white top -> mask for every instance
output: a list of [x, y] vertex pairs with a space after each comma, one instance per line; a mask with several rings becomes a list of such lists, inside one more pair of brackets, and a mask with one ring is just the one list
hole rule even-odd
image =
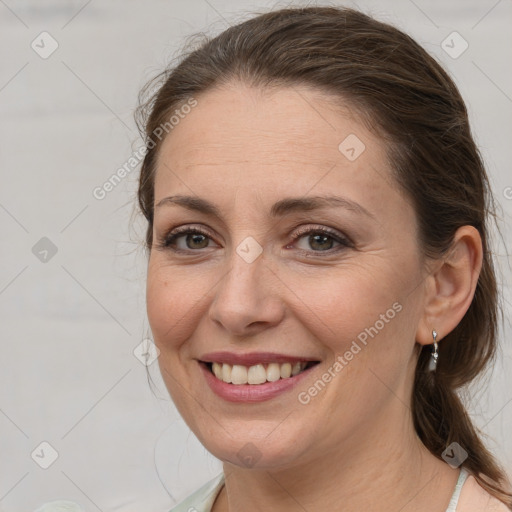
[[170, 512], [211, 512], [214, 502], [224, 484], [224, 474], [222, 473], [205, 484], [181, 503], [172, 509]]
[[[490, 495], [482, 488], [478, 484], [474, 478], [470, 476], [466, 469], [462, 467], [456, 485], [446, 512], [508, 512], [509, 510], [504, 504]], [[224, 474], [222, 473], [205, 484], [185, 500], [171, 510], [170, 512], [211, 512], [214, 502], [218, 495], [224, 484]], [[466, 481], [469, 483], [464, 488], [464, 493], [461, 492]]]

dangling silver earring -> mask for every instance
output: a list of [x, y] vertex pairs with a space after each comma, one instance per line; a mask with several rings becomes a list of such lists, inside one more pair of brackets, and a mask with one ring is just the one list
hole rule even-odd
[[429, 364], [429, 371], [435, 372], [436, 371], [437, 363], [439, 357], [438, 348], [438, 343], [436, 342], [437, 334], [437, 333], [434, 329], [432, 332], [433, 340], [434, 340], [432, 353], [431, 354], [431, 358]]

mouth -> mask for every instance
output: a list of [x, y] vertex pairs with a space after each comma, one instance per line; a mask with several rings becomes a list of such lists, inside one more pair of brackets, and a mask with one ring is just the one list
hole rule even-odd
[[238, 385], [260, 385], [269, 382], [275, 382], [284, 379], [288, 379], [297, 375], [305, 371], [318, 363], [318, 361], [303, 362], [292, 363], [275, 363], [258, 364], [250, 366], [238, 365], [232, 365], [227, 363], [211, 362], [203, 362], [211, 373], [219, 380], [229, 384]]
[[314, 357], [304, 357], [272, 352], [257, 352], [241, 353], [225, 351], [207, 353], [196, 359], [207, 384], [216, 395], [229, 402], [249, 403], [266, 401], [274, 398], [293, 389], [311, 373], [321, 360]]

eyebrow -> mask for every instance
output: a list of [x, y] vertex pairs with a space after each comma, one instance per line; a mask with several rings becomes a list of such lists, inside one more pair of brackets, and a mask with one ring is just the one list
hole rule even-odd
[[[313, 197], [287, 198], [278, 201], [271, 207], [270, 214], [271, 217], [281, 217], [293, 212], [310, 211], [331, 207], [340, 207], [369, 217], [375, 220], [375, 216], [358, 203], [342, 197], [336, 196], [311, 196]], [[157, 208], [167, 205], [178, 205], [192, 211], [197, 211], [204, 214], [223, 218], [220, 210], [212, 203], [202, 198], [192, 196], [177, 195], [166, 197], [160, 200], [154, 207]]]

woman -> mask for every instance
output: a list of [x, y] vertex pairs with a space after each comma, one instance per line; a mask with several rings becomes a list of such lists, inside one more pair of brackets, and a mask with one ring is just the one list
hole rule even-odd
[[149, 255], [147, 290], [148, 319], [160, 354], [158, 363], [169, 393], [189, 427], [210, 452], [223, 462], [223, 473], [174, 509], [178, 511], [302, 510], [457, 511], [511, 510], [512, 500], [506, 475], [483, 444], [456, 393], [491, 362], [496, 350], [497, 297], [486, 214], [492, 204], [485, 170], [470, 132], [466, 108], [455, 85], [435, 61], [407, 35], [350, 8], [312, 7], [277, 10], [234, 26], [192, 51], [174, 68], [164, 73], [158, 90], [139, 111], [147, 149], [140, 176], [139, 204], [149, 224], [146, 238]]

